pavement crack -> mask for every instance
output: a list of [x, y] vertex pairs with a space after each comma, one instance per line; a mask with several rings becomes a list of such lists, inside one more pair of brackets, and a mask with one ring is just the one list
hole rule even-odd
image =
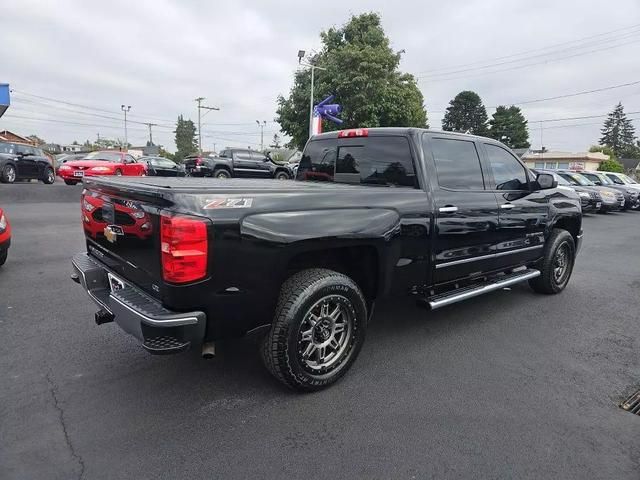
[[45, 377], [50, 388], [49, 388], [55, 409], [58, 411], [60, 424], [64, 434], [65, 442], [72, 456], [77, 462], [80, 468], [80, 472], [78, 478], [80, 480], [83, 478], [85, 470], [85, 465], [83, 459], [76, 451], [70, 439], [67, 429], [63, 410], [58, 399], [58, 387], [51, 377], [50, 372], [47, 372]]

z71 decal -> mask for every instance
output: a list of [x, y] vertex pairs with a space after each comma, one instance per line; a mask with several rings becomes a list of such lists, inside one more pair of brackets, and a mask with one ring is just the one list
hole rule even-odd
[[249, 208], [252, 206], [253, 198], [218, 198], [220, 199], [207, 200], [203, 208], [206, 209], [239, 208]]

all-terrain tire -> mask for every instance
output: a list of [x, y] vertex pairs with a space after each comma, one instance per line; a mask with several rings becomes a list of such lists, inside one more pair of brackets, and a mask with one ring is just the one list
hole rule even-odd
[[542, 275], [528, 281], [533, 290], [539, 293], [550, 294], [556, 294], [562, 291], [566, 286], [571, 276], [575, 260], [576, 251], [575, 242], [572, 236], [568, 231], [561, 229], [554, 229], [547, 242], [545, 247], [544, 256], [539, 266]]
[[[357, 284], [346, 275], [327, 269], [316, 268], [301, 271], [291, 276], [282, 286], [277, 304], [273, 323], [261, 346], [261, 353], [264, 364], [271, 374], [285, 385], [295, 390], [306, 392], [316, 391], [331, 385], [344, 375], [354, 362], [364, 342], [367, 323], [367, 311], [365, 298]], [[340, 310], [339, 314], [345, 325], [349, 322], [349, 328], [343, 326], [345, 336], [336, 350], [331, 365], [326, 367], [308, 366], [312, 361], [304, 358], [301, 348], [304, 333], [302, 329], [304, 325], [308, 326], [311, 318], [320, 319], [312, 330], [322, 326], [323, 316], [315, 317], [313, 313], [318, 306], [322, 311], [324, 302], [333, 302], [332, 306], [338, 305]]]

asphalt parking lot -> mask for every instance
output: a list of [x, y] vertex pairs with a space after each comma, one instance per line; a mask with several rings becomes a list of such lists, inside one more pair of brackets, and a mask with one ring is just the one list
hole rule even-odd
[[284, 390], [262, 367], [254, 340], [246, 339], [220, 344], [216, 360], [202, 361], [198, 351], [167, 357], [151, 357], [113, 323], [97, 327], [92, 319], [95, 307], [80, 287], [69, 280], [70, 257], [83, 248], [78, 201], [80, 187], [69, 187], [59, 182], [52, 186], [37, 184], [0, 185], [0, 205], [8, 213], [14, 232], [8, 263], [0, 269], [0, 433], [0, 479], [287, 478], [576, 478], [637, 479], [640, 471], [640, 418], [618, 408], [620, 401], [640, 385], [640, 212], [585, 216], [585, 239], [571, 282], [560, 296], [541, 296], [522, 285], [429, 313], [415, 307], [412, 301], [380, 303], [360, 357], [346, 377], [334, 387], [316, 394], [301, 395]]

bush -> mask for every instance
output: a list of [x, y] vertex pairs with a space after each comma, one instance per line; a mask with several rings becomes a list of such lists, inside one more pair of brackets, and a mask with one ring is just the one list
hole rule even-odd
[[598, 169], [600, 171], [616, 172], [620, 173], [624, 173], [624, 167], [621, 163], [616, 160], [610, 160], [606, 160], [601, 163]]

